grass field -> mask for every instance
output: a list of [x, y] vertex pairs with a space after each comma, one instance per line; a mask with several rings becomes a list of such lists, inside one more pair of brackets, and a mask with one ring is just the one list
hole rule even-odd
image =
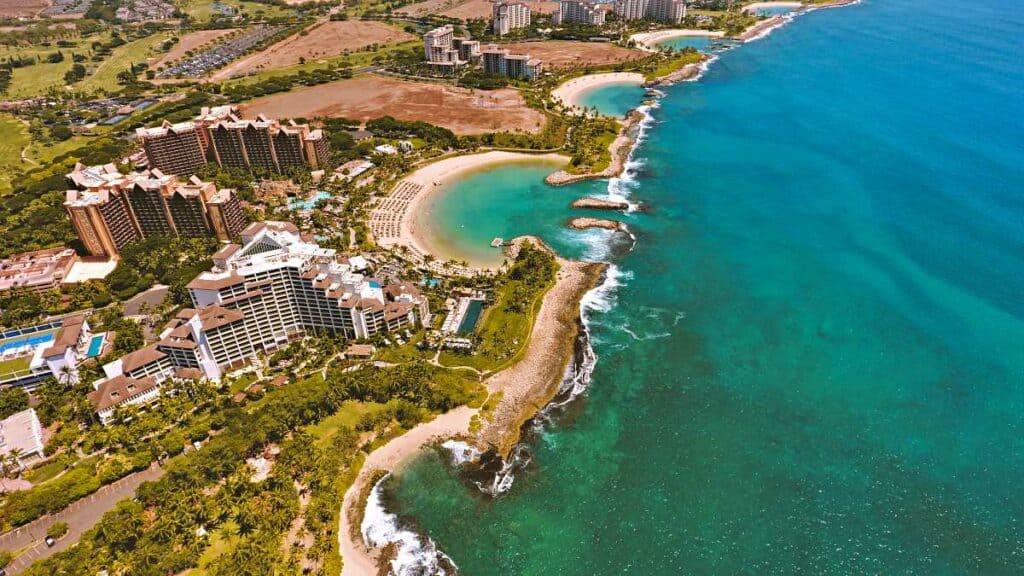
[[79, 37], [67, 40], [75, 45], [71, 47], [41, 46], [11, 48], [6, 46], [0, 48], [0, 60], [11, 58], [37, 58], [42, 61], [49, 55], [59, 50], [65, 55], [64, 61], [57, 63], [41, 63], [13, 70], [11, 86], [3, 97], [10, 99], [26, 98], [46, 94], [50, 88], [62, 89], [64, 85], [64, 75], [73, 65], [72, 54], [90, 55], [92, 42], [107, 42], [110, 38], [110, 34], [104, 33], [90, 36], [86, 38]]
[[7, 114], [0, 114], [0, 196], [10, 192], [12, 179], [26, 167], [21, 161], [20, 152], [30, 141], [30, 137], [26, 127], [14, 116]]
[[342, 427], [354, 428], [363, 415], [381, 409], [383, 404], [350, 400], [344, 403], [341, 409], [332, 415], [325, 418], [318, 423], [307, 427], [305, 431], [313, 437], [317, 445], [321, 447], [327, 446], [332, 438], [338, 431]]
[[18, 372], [24, 371], [29, 369], [32, 358], [31, 356], [26, 356], [24, 357], [0, 361], [0, 377], [2, 377]]
[[[289, 8], [273, 5], [235, 0], [222, 0], [220, 3], [230, 6], [254, 18], [261, 13], [265, 18], [271, 18], [294, 15], [295, 11]], [[210, 0], [187, 0], [181, 8], [198, 22], [207, 22], [215, 13], [212, 7], [214, 2]]]
[[26, 154], [32, 160], [40, 164], [46, 164], [52, 162], [54, 158], [81, 147], [89, 141], [89, 138], [84, 136], [74, 136], [71, 138], [62, 142], [47, 143], [33, 142], [29, 147]]
[[161, 32], [138, 40], [133, 41], [119, 47], [97, 67], [82, 81], [75, 85], [76, 89], [88, 91], [99, 90], [115, 91], [118, 86], [117, 75], [121, 72], [127, 70], [132, 64], [146, 63], [148, 59], [157, 56], [156, 47], [172, 36], [172, 32]]

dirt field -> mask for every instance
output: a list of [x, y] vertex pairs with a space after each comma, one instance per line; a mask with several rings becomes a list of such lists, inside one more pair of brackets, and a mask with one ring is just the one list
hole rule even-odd
[[608, 43], [563, 41], [553, 40], [551, 41], [502, 44], [501, 47], [510, 49], [513, 53], [528, 54], [543, 61], [546, 69], [611, 64], [644, 58], [647, 54], [639, 50], [620, 47]]
[[46, 0], [0, 0], [0, 18], [27, 16], [34, 15], [51, 4]]
[[[492, 15], [493, 2], [489, 0], [469, 0], [453, 7], [444, 10], [440, 13], [445, 16], [466, 20], [471, 19], [490, 19]], [[532, 13], [539, 13], [550, 14], [556, 12], [559, 7], [559, 2], [522, 0], [528, 5]]]
[[243, 115], [250, 117], [260, 113], [279, 118], [298, 117], [341, 117], [365, 120], [387, 115], [404, 120], [420, 120], [446, 127], [459, 134], [475, 134], [499, 131], [522, 131], [537, 133], [544, 127], [544, 115], [527, 107], [521, 97], [515, 90], [475, 91], [445, 85], [413, 82], [379, 76], [368, 75], [351, 79], [295, 90], [258, 99], [242, 106]]
[[229, 34], [235, 31], [235, 29], [221, 29], [217, 30], [207, 30], [199, 31], [187, 34], [179, 38], [179, 42], [172, 47], [170, 51], [165, 54], [150, 67], [154, 69], [166, 65], [185, 56], [186, 52], [194, 50], [207, 43]]
[[300, 63], [300, 57], [312, 62], [319, 58], [334, 56], [374, 44], [387, 44], [416, 39], [412, 35], [393, 27], [374, 21], [356, 21], [330, 21], [319, 24], [307, 29], [308, 34], [304, 36], [297, 34], [279, 42], [258, 53], [242, 59], [220, 70], [212, 76], [212, 80], [222, 80], [241, 74], [290, 66]]

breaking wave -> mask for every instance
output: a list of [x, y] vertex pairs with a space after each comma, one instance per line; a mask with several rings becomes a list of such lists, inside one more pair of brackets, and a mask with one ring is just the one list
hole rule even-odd
[[390, 548], [392, 553], [389, 574], [395, 576], [445, 576], [459, 573], [452, 559], [438, 549], [432, 539], [402, 527], [397, 515], [387, 512], [383, 502], [383, 485], [391, 475], [387, 474], [379, 480], [372, 490], [367, 500], [363, 520], [360, 528], [364, 543], [371, 548]]

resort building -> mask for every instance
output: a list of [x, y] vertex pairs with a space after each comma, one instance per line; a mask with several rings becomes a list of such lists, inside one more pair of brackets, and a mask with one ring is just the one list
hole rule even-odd
[[555, 24], [564, 24], [577, 23], [598, 26], [604, 25], [606, 18], [606, 10], [598, 4], [591, 2], [579, 0], [562, 0], [559, 4], [559, 9], [553, 16], [553, 20]]
[[309, 125], [300, 125], [290, 121], [286, 125], [259, 114], [255, 120], [246, 120], [233, 116], [228, 120], [218, 122], [209, 127], [212, 158], [222, 167], [252, 170], [258, 169], [281, 174], [291, 168], [307, 168], [316, 170], [328, 163], [330, 158], [329, 144], [322, 130], [310, 130]]
[[88, 398], [92, 404], [102, 424], [107, 425], [114, 417], [117, 410], [123, 407], [145, 405], [150, 404], [158, 400], [160, 395], [160, 383], [151, 377], [135, 378], [121, 375], [115, 377], [98, 381], [94, 385], [94, 390], [88, 394]]
[[191, 175], [207, 162], [207, 155], [210, 145], [209, 127], [217, 122], [229, 120], [238, 112], [234, 106], [225, 105], [213, 107], [203, 107], [200, 113], [193, 121], [174, 124], [165, 121], [160, 127], [148, 128], [137, 128], [136, 134], [145, 154], [149, 168], [154, 168], [168, 174], [183, 175]]
[[520, 55], [512, 54], [508, 49], [502, 49], [495, 45], [491, 45], [482, 52], [482, 65], [485, 73], [499, 75], [522, 80], [532, 81], [537, 79], [542, 71], [542, 64], [540, 60], [532, 58], [528, 55]]
[[58, 287], [68, 275], [78, 258], [74, 250], [61, 247], [16, 254], [4, 259], [0, 259], [0, 291], [16, 289], [27, 290], [35, 292], [45, 292]]
[[386, 285], [359, 272], [366, 267], [361, 257], [345, 258], [302, 238], [294, 224], [283, 222], [256, 222], [241, 233], [242, 244], [229, 244], [213, 255], [214, 269], [201, 274], [187, 285], [195, 308], [184, 309], [163, 328], [157, 342], [103, 366], [105, 377], [95, 383], [94, 404], [102, 419], [111, 417], [118, 406], [127, 403], [149, 403], [159, 396], [159, 387], [168, 380], [204, 378], [219, 381], [225, 372], [250, 364], [261, 354], [271, 352], [311, 332], [327, 332], [357, 340], [430, 322], [429, 302], [408, 282]]
[[531, 21], [531, 15], [529, 7], [525, 4], [517, 2], [510, 3], [503, 0], [499, 0], [493, 5], [492, 14], [492, 25], [494, 33], [500, 36], [506, 35], [514, 29], [529, 28]]
[[22, 468], [26, 468], [36, 462], [45, 458], [44, 450], [45, 442], [42, 426], [34, 409], [30, 408], [11, 415], [0, 422], [0, 456], [7, 458], [13, 454]]
[[239, 117], [237, 108], [229, 105], [204, 109], [194, 121], [175, 124], [165, 122], [161, 127], [137, 129], [136, 133], [145, 152], [149, 168], [157, 169], [166, 174], [186, 175], [193, 174], [208, 161], [216, 162], [222, 167], [264, 170], [279, 173], [294, 167], [320, 168], [329, 161], [330, 153], [328, 142], [321, 130], [311, 130], [308, 125], [301, 125], [291, 122], [284, 124], [259, 115], [255, 120], [244, 120]]
[[67, 190], [65, 206], [78, 235], [91, 255], [113, 259], [127, 244], [152, 236], [214, 236], [223, 241], [231, 240], [245, 227], [247, 219], [236, 194], [231, 189], [218, 189], [211, 183], [203, 182], [194, 176], [185, 182], [155, 169], [122, 175], [113, 164], [88, 167], [79, 164], [66, 176], [75, 189]]
[[79, 381], [79, 365], [86, 360], [100, 355], [106, 344], [105, 334], [93, 334], [84, 314], [78, 314], [30, 327], [9, 331], [0, 336], [0, 360], [5, 368], [0, 377], [0, 386], [18, 386], [31, 389], [50, 377], [64, 384], [73, 384]]
[[467, 60], [460, 57], [460, 51], [456, 46], [453, 26], [445, 25], [429, 31], [424, 35], [424, 51], [426, 61], [432, 65], [453, 70], [465, 64]]
[[463, 38], [455, 37], [452, 41], [453, 48], [458, 51], [458, 56], [461, 61], [470, 62], [475, 62], [480, 59], [481, 51], [480, 42]]
[[193, 122], [187, 122], [172, 124], [165, 121], [162, 126], [151, 128], [137, 128], [136, 134], [145, 154], [148, 166], [169, 174], [193, 174], [206, 163], [205, 152], [199, 129]]
[[684, 0], [616, 0], [616, 13], [625, 21], [647, 19], [676, 24], [686, 17], [686, 5]]

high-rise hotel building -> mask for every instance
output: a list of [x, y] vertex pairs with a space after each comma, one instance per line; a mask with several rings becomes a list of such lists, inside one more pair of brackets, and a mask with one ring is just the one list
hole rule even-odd
[[166, 379], [220, 379], [223, 374], [310, 333], [323, 331], [349, 338], [367, 338], [383, 332], [396, 331], [431, 321], [427, 299], [409, 282], [385, 284], [359, 272], [347, 259], [302, 238], [294, 224], [270, 221], [251, 224], [241, 234], [242, 244], [228, 244], [214, 255], [214, 269], [201, 274], [187, 285], [195, 308], [181, 310], [161, 331], [159, 341], [102, 366], [106, 377], [95, 383], [94, 405], [105, 423], [111, 417], [114, 406], [109, 394], [131, 387], [140, 401], [149, 399]]
[[598, 4], [592, 2], [579, 0], [562, 0], [559, 5], [559, 10], [554, 14], [553, 20], [556, 25], [559, 24], [580, 23], [590, 25], [600, 26], [604, 24], [606, 19], [606, 10]]
[[241, 119], [236, 108], [229, 105], [204, 109], [194, 121], [176, 124], [164, 123], [161, 127], [137, 129], [137, 135], [146, 154], [149, 167], [171, 174], [194, 174], [206, 161], [215, 162], [223, 167], [252, 170], [259, 169], [280, 174], [293, 167], [321, 168], [329, 161], [330, 153], [328, 141], [321, 130], [311, 130], [308, 125], [300, 125], [290, 121], [284, 124], [261, 115], [252, 120]]
[[184, 181], [155, 169], [122, 175], [113, 164], [88, 167], [79, 164], [67, 177], [74, 188], [67, 191], [64, 205], [79, 237], [91, 255], [109, 258], [115, 256], [129, 243], [152, 236], [214, 236], [223, 241], [231, 240], [241, 232], [247, 223], [247, 218], [236, 195], [229, 189], [218, 189], [212, 183], [204, 182], [195, 177]]
[[510, 3], [503, 0], [497, 0], [494, 4], [492, 10], [492, 26], [494, 33], [500, 36], [506, 35], [515, 29], [528, 28], [531, 22], [531, 14], [530, 9], [526, 4], [517, 2]]
[[481, 54], [484, 73], [505, 76], [521, 80], [534, 81], [539, 77], [543, 69], [541, 61], [524, 54], [513, 54], [507, 49], [500, 48], [496, 45], [489, 45]]
[[633, 20], [648, 19], [676, 24], [686, 17], [686, 5], [684, 0], [616, 0], [616, 13], [625, 21]]

